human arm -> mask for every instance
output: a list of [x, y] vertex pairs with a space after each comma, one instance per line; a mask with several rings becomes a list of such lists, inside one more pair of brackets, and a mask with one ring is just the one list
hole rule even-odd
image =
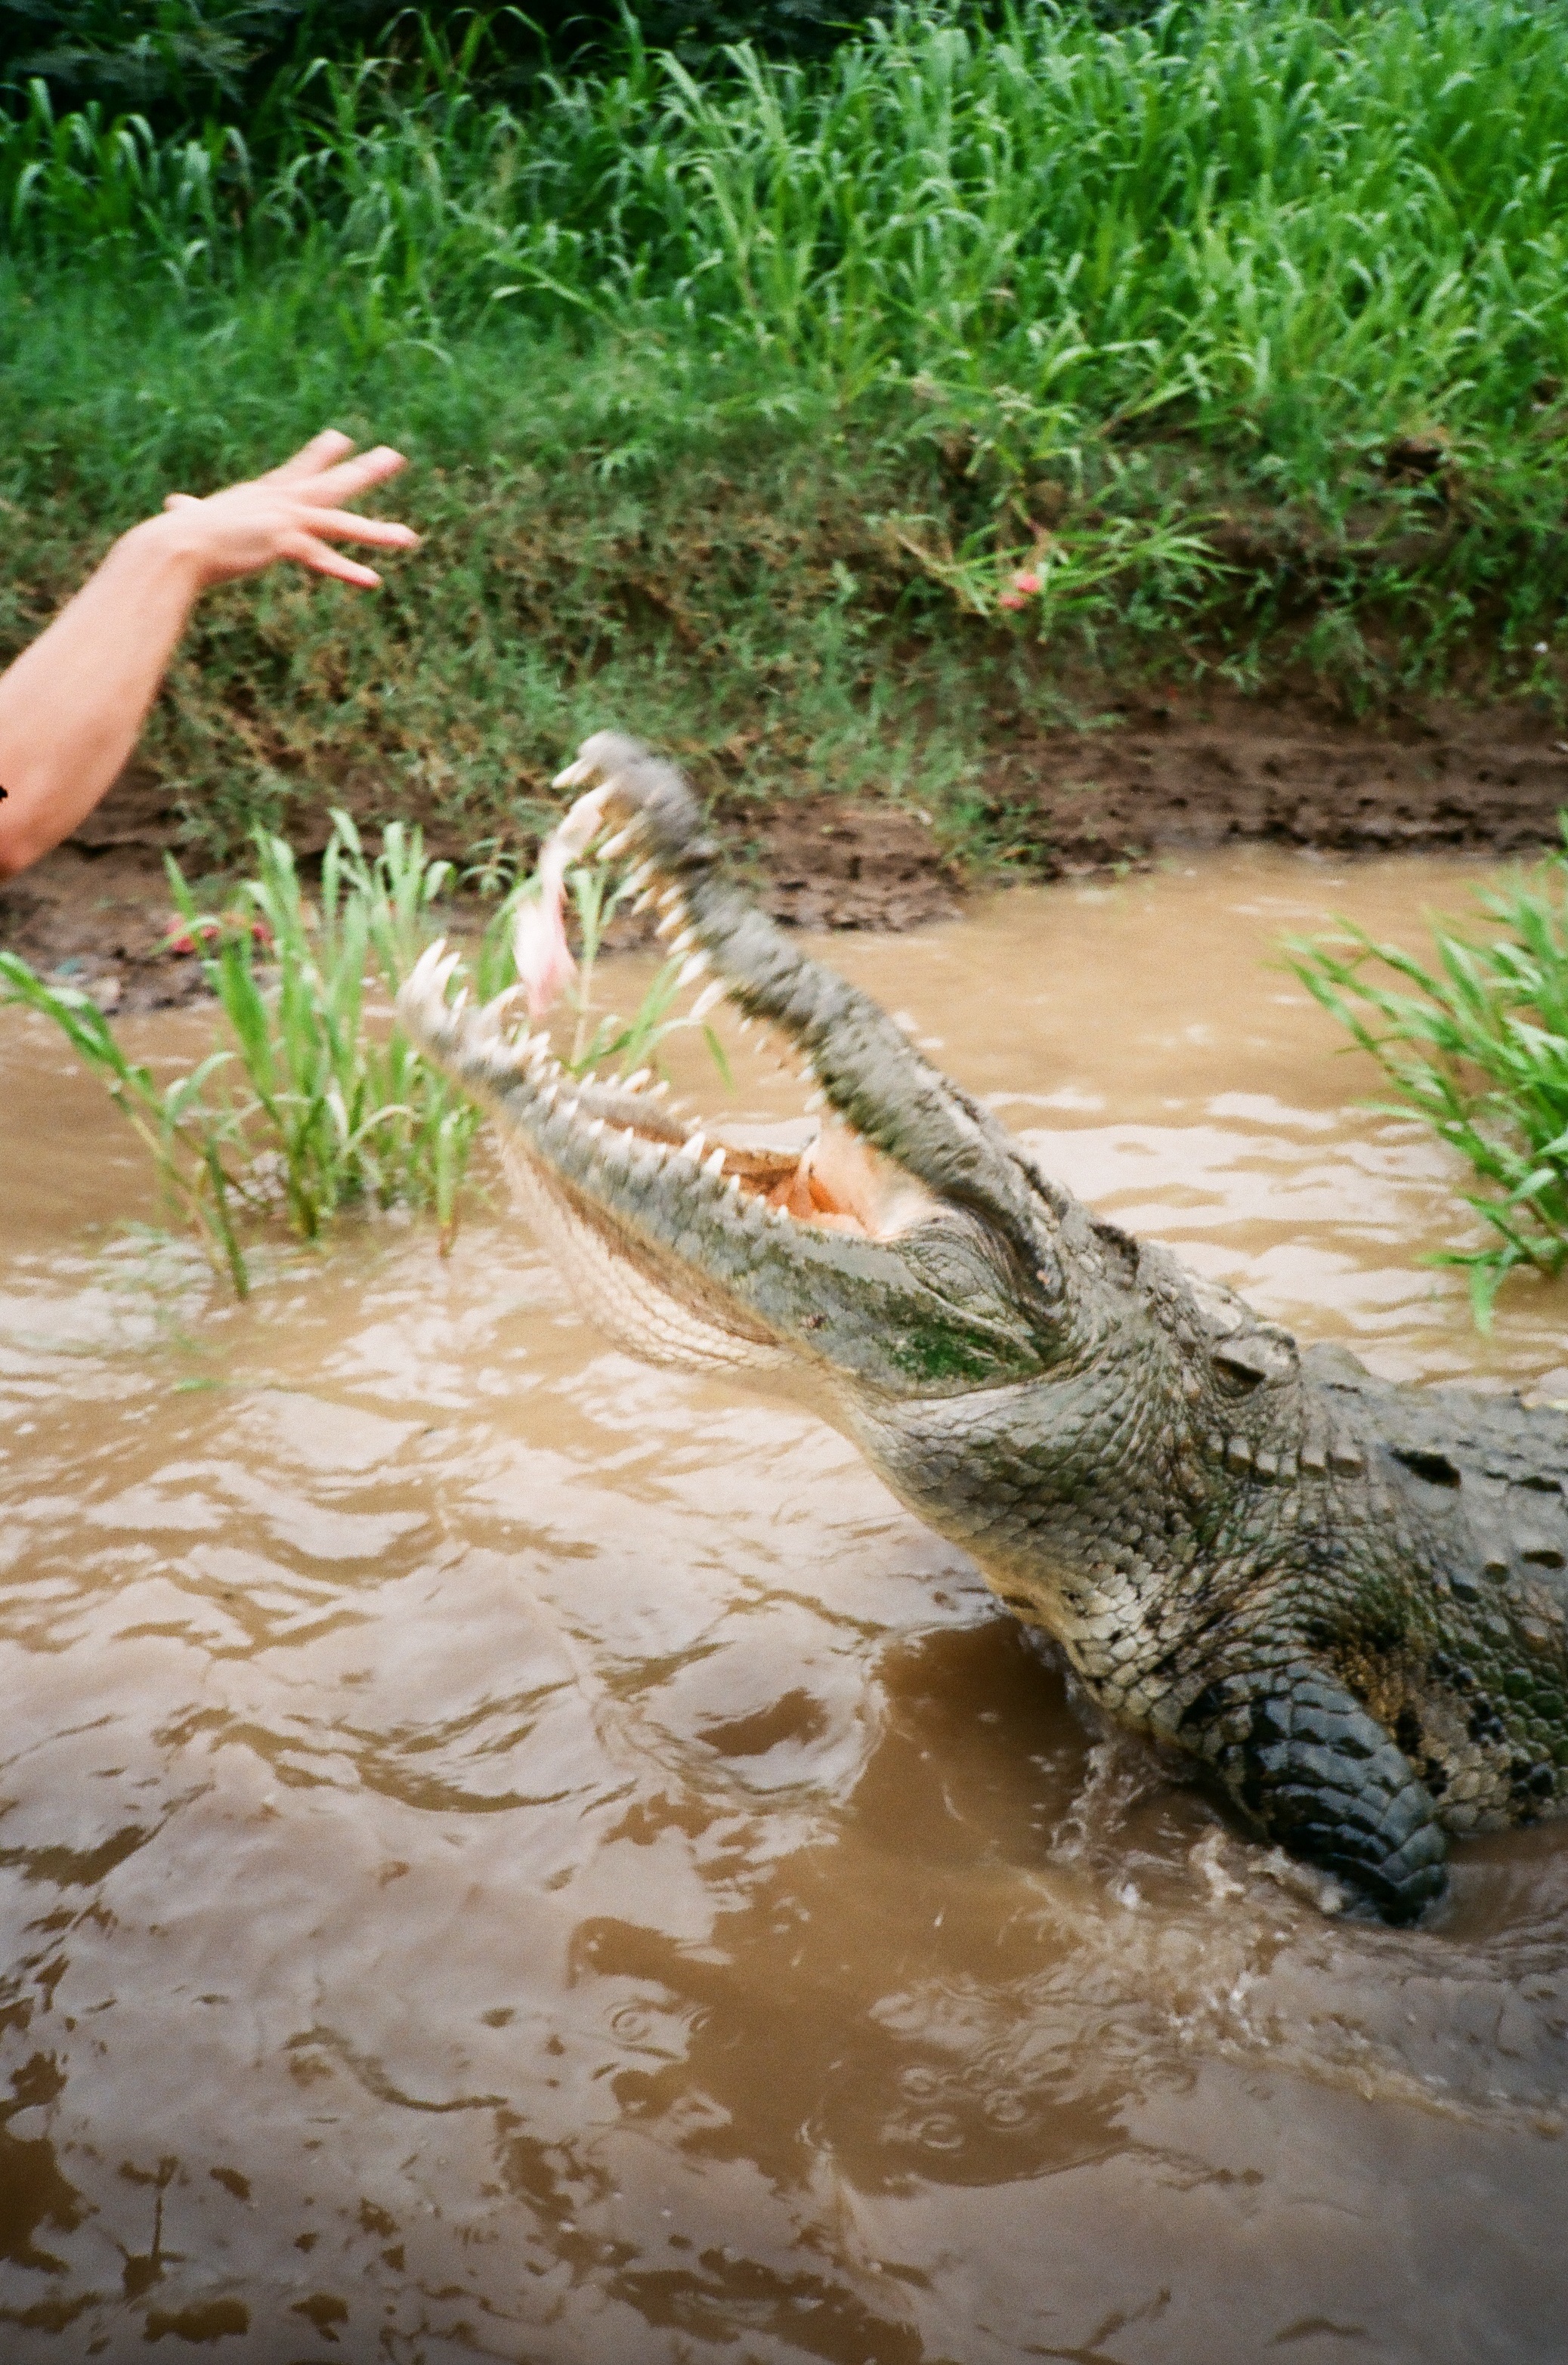
[[117, 779], [133, 747], [196, 600], [209, 588], [288, 558], [353, 585], [374, 587], [380, 581], [374, 570], [332, 547], [333, 540], [350, 538], [388, 548], [411, 548], [418, 537], [399, 522], [356, 516], [343, 506], [404, 466], [403, 456], [384, 446], [352, 458], [352, 439], [329, 430], [268, 475], [200, 499], [181, 493], [116, 543], [96, 572], [0, 679], [0, 878], [13, 877], [70, 834]]

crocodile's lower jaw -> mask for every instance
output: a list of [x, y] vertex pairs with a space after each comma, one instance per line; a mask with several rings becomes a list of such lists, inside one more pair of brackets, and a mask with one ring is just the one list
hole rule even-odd
[[503, 1161], [513, 1199], [586, 1313], [617, 1347], [653, 1364], [692, 1371], [778, 1372], [790, 1362], [785, 1351], [760, 1336], [748, 1335], [700, 1309], [689, 1295], [681, 1295], [666, 1286], [655, 1271], [559, 1182], [549, 1168], [513, 1138], [504, 1143]]

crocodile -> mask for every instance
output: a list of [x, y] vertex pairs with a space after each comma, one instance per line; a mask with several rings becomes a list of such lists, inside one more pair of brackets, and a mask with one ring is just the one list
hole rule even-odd
[[415, 1041], [497, 1116], [516, 1196], [595, 1319], [617, 1343], [655, 1362], [782, 1381], [849, 1437], [905, 1507], [967, 1552], [1008, 1610], [1054, 1642], [1103, 1716], [1182, 1760], [1250, 1832], [1331, 1877], [1319, 1893], [1388, 1922], [1411, 1922], [1443, 1893], [1453, 1839], [1564, 1811], [1568, 1798], [1568, 1415], [1518, 1397], [1384, 1383], [1343, 1350], [1298, 1341], [1160, 1246], [1099, 1218], [1036, 1165], [991, 1113], [934, 1065], [872, 998], [811, 957], [733, 882], [686, 779], [631, 738], [599, 733], [561, 779], [580, 790], [570, 831], [656, 911], [699, 1015], [718, 1008], [801, 1067], [821, 1119], [805, 1149], [750, 1149], [673, 1108], [651, 1075], [579, 1076], [563, 1066], [512, 991], [478, 1008], [452, 988], [456, 956], [432, 946], [404, 985], [400, 1016]]

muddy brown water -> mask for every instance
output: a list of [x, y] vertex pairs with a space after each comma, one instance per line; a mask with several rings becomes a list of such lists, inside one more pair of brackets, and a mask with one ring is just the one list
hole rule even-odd
[[[834, 1433], [763, 1396], [635, 1367], [595, 1338], [522, 1232], [498, 1213], [473, 1221], [444, 1266], [424, 1233], [379, 1225], [324, 1260], [282, 1252], [247, 1307], [227, 1304], [192, 1252], [123, 1226], [151, 1216], [139, 1153], [39, 1026], [9, 1013], [0, 1032], [7, 1218], [0, 1263], [4, 1432], [0, 2354], [10, 2365], [210, 2353], [237, 2364], [744, 2365], [995, 2365], [1029, 2357], [1132, 2365], [1294, 2359], [1557, 2360], [1568, 2347], [1568, 1827], [1467, 1846], [1440, 1919], [1406, 1933], [1336, 1920], [1128, 1744], [1093, 1731], [954, 1552], [904, 1517]], [[1339, 909], [1407, 937], [1475, 873], [1428, 862], [1350, 870], [1258, 852], [1103, 889], [1018, 893], [934, 933], [832, 947], [1076, 1188], [1312, 1336], [1343, 1337], [1388, 1373], [1528, 1384], [1568, 1362], [1568, 1297], [1521, 1286], [1484, 1345], [1455, 1284], [1417, 1261], [1456, 1230], [1445, 1158], [1408, 1127], [1349, 1104], [1372, 1079], [1287, 976], [1260, 965], [1276, 934]], [[743, 1074], [742, 1113], [771, 1122], [787, 1105]], [[185, 1016], [140, 1024], [151, 1052], [189, 1042]]]

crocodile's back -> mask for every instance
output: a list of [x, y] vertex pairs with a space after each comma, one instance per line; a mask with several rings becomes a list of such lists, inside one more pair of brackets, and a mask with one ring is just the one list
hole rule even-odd
[[1526, 1407], [1517, 1395], [1484, 1395], [1459, 1386], [1408, 1389], [1377, 1381], [1339, 1351], [1307, 1350], [1303, 1363], [1352, 1415], [1361, 1440], [1383, 1444], [1435, 1512], [1447, 1496], [1456, 1510], [1462, 1502], [1474, 1546], [1475, 1568], [1451, 1570], [1457, 1588], [1469, 1575], [1480, 1588], [1524, 1579], [1545, 1581], [1568, 1604], [1568, 1413], [1551, 1407]]
[[1337, 1351], [1307, 1351], [1303, 1366], [1322, 1386], [1365, 1453], [1367, 1482], [1409, 1542], [1418, 1538], [1407, 1617], [1394, 1616], [1380, 1634], [1381, 1603], [1360, 1623], [1356, 1640], [1328, 1641], [1328, 1654], [1350, 1687], [1396, 1739], [1426, 1782], [1449, 1829], [1462, 1832], [1568, 1810], [1568, 1415], [1452, 1386], [1409, 1390], [1377, 1380]]

